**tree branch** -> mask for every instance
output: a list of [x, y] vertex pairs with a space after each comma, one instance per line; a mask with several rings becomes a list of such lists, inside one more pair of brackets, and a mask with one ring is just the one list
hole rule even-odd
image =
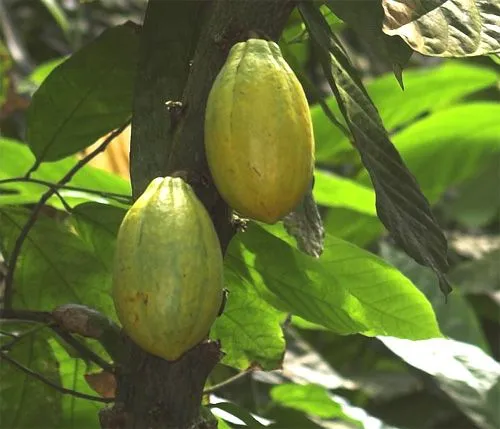
[[[114, 372], [114, 367], [99, 356], [71, 335], [72, 331], [65, 326], [61, 321], [51, 313], [47, 312], [23, 310], [4, 309], [0, 309], [0, 320], [12, 320], [27, 321], [42, 324], [42, 327], [48, 327], [64, 341], [71, 346], [78, 352], [82, 359], [93, 362], [108, 372]], [[31, 334], [39, 328], [37, 327], [28, 332], [3, 345], [0, 350], [5, 350], [9, 348], [25, 336]], [[105, 345], [101, 338], [96, 338], [103, 346], [107, 350], [106, 343]], [[119, 332], [115, 334], [119, 337]]]

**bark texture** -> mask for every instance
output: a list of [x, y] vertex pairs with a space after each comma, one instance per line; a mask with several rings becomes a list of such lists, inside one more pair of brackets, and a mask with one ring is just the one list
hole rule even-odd
[[[205, 156], [203, 134], [205, 106], [212, 83], [223, 64], [232, 45], [256, 33], [277, 40], [294, 5], [290, 0], [221, 0], [210, 1], [174, 0], [150, 0], [142, 32], [141, 55], [135, 93], [131, 149], [131, 173], [134, 198], [138, 197], [153, 177], [177, 174], [187, 178], [211, 215], [224, 251], [234, 233], [229, 209], [220, 197], [211, 179]], [[117, 373], [117, 399], [114, 407], [104, 410], [100, 415], [102, 427], [112, 429], [207, 429], [217, 427], [215, 422], [203, 419], [200, 412], [203, 387], [210, 372], [222, 356], [219, 344], [207, 341], [198, 345], [174, 363], [149, 355], [127, 339], [127, 355]]]

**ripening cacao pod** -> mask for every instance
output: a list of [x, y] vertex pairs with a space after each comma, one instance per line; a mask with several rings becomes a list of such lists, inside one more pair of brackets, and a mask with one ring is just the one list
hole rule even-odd
[[150, 353], [171, 360], [175, 360], [206, 337], [218, 314], [223, 297], [223, 258], [217, 235], [208, 213], [189, 185], [180, 178], [155, 178], [129, 210], [122, 223], [118, 234], [114, 269], [112, 294], [117, 313], [125, 331], [137, 344]]
[[308, 102], [297, 78], [282, 56], [277, 43], [257, 39], [251, 39], [233, 46], [223, 67], [215, 80], [208, 98], [205, 117], [205, 144], [208, 163], [216, 186], [227, 203], [242, 215], [268, 223], [274, 223], [294, 209], [300, 202], [311, 183], [314, 159], [314, 139]]

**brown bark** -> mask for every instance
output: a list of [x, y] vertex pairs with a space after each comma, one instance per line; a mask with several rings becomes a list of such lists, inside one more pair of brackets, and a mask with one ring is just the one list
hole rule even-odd
[[[234, 232], [228, 207], [222, 200], [212, 182], [204, 154], [203, 131], [205, 106], [210, 88], [232, 45], [237, 41], [246, 40], [252, 31], [277, 40], [294, 5], [290, 0], [222, 0], [212, 1], [150, 0], [142, 33], [142, 45], [135, 99], [131, 149], [131, 173], [134, 197], [141, 193], [153, 177], [181, 172], [187, 178], [211, 214], [218, 233], [222, 248], [226, 248]], [[204, 421], [200, 414], [203, 387], [210, 372], [222, 356], [217, 343], [207, 341], [192, 349], [177, 361], [169, 362], [150, 355], [128, 341], [128, 357], [117, 375], [117, 399], [114, 407], [101, 412], [101, 424], [103, 428], [143, 429], [198, 429], [214, 427], [214, 422]], [[167, 111], [166, 101], [181, 102], [182, 106]]]

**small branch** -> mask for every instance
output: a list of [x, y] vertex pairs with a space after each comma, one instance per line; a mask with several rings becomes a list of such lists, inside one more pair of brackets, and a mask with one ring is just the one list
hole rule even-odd
[[218, 390], [227, 386], [243, 378], [247, 375], [252, 372], [252, 368], [248, 370], [244, 371], [237, 374], [229, 378], [222, 382], [212, 386], [204, 390], [203, 393], [204, 395], [211, 394]]
[[50, 325], [44, 324], [37, 324], [36, 326], [26, 331], [19, 335], [10, 334], [10, 336], [14, 338], [10, 341], [0, 346], [0, 351], [7, 351], [11, 349], [16, 343], [38, 331], [43, 329], [49, 326]]
[[114, 401], [114, 398], [104, 398], [90, 395], [69, 389], [63, 387], [52, 381], [48, 379], [42, 375], [26, 367], [12, 358], [6, 353], [0, 350], [0, 359], [3, 359], [7, 361], [17, 368], [34, 378], [62, 393], [67, 394], [83, 399], [106, 403], [110, 403]]
[[91, 350], [84, 344], [79, 341], [69, 333], [65, 331], [56, 325], [55, 326], [51, 326], [52, 330], [64, 340], [68, 344], [74, 348], [84, 360], [88, 360], [93, 362], [106, 371], [113, 373], [115, 368]]
[[0, 320], [13, 320], [35, 322], [44, 324], [48, 325], [53, 322], [53, 318], [50, 312], [41, 311], [21, 310], [16, 310], [5, 308], [0, 309]]
[[[48, 327], [54, 331], [60, 338], [75, 349], [84, 360], [92, 361], [105, 370], [109, 372], [114, 372], [113, 366], [111, 365], [71, 335], [71, 333], [65, 330], [63, 326], [59, 326], [57, 319], [54, 318], [52, 314], [48, 312], [44, 312], [24, 310], [0, 309], [0, 319], [28, 321], [30, 322], [41, 323], [44, 327]], [[38, 329], [38, 326], [12, 341], [11, 341], [0, 348], [2, 350], [9, 348], [20, 339], [24, 336], [32, 333]], [[103, 344], [105, 348], [107, 347]]]
[[132, 201], [132, 197], [128, 195], [115, 193], [96, 190], [92, 189], [73, 186], [62, 185], [34, 178], [28, 177], [20, 177], [16, 178], [12, 178], [0, 180], [0, 185], [11, 183], [23, 182], [39, 184], [41, 185], [60, 190], [66, 190], [82, 192], [88, 193], [100, 196], [106, 198], [112, 199], [120, 203], [126, 204], [130, 204]]
[[111, 319], [95, 310], [85, 306], [76, 304], [66, 304], [58, 307], [51, 312], [59, 327], [63, 328], [64, 332], [78, 334], [84, 337], [93, 338], [100, 342], [111, 357], [115, 363], [119, 363], [123, 356], [123, 340], [120, 327], [114, 323]]
[[129, 125], [130, 121], [128, 121], [108, 136], [97, 148], [84, 158], [82, 159], [60, 180], [55, 188], [50, 188], [47, 192], [43, 194], [38, 202], [33, 209], [31, 215], [18, 236], [10, 256], [8, 265], [8, 269], [5, 281], [4, 298], [4, 306], [7, 310], [12, 307], [13, 284], [15, 270], [18, 258], [20, 254], [22, 246], [30, 231], [37, 219], [38, 214], [46, 202], [55, 194], [58, 187], [65, 184], [70, 181], [73, 176], [85, 165], [100, 153], [104, 151], [109, 144]]

